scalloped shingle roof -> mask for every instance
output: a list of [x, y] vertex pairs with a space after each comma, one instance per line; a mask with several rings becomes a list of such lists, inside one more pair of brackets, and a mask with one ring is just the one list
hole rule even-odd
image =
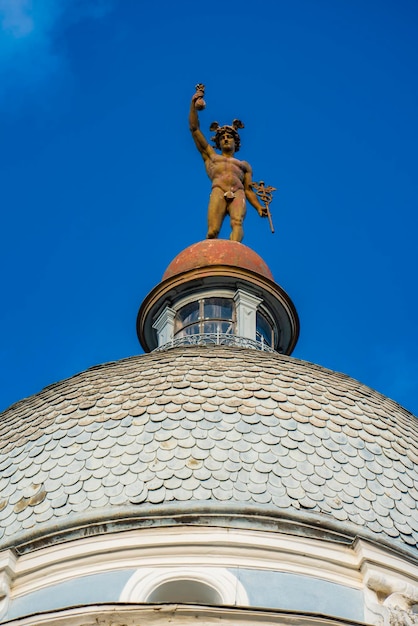
[[275, 508], [278, 513], [305, 510], [344, 523], [356, 524], [383, 539], [416, 547], [418, 540], [418, 423], [415, 417], [395, 403], [349, 377], [285, 356], [237, 348], [204, 346], [173, 349], [98, 366], [52, 386], [12, 406], [0, 416], [0, 545], [10, 545], [15, 537], [22, 537], [54, 522], [57, 527], [84, 512], [97, 511], [97, 520], [110, 519], [115, 512], [132, 505], [176, 503], [179, 512], [184, 502], [229, 503]]

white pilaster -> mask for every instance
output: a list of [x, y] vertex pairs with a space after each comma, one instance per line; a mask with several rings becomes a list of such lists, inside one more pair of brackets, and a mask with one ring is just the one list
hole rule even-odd
[[153, 328], [156, 329], [158, 337], [158, 345], [159, 347], [172, 341], [174, 334], [174, 321], [176, 313], [174, 310], [167, 306], [153, 324]]
[[10, 587], [14, 577], [17, 559], [12, 550], [6, 550], [0, 553], [0, 619], [4, 616], [7, 611], [8, 605], [9, 603]]
[[238, 289], [233, 297], [236, 304], [237, 322], [237, 330], [236, 335], [256, 341], [256, 315], [258, 306], [263, 300], [242, 290]]

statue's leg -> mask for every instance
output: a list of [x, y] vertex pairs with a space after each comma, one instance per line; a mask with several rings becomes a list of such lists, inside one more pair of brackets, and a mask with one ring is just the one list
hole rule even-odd
[[243, 238], [244, 234], [243, 227], [243, 223], [246, 213], [246, 203], [245, 194], [243, 190], [238, 190], [234, 199], [230, 202], [229, 209], [230, 220], [231, 230], [230, 240], [241, 242]]
[[226, 214], [226, 201], [224, 197], [224, 192], [220, 188], [216, 187], [212, 189], [210, 197], [208, 211], [208, 229], [207, 238], [217, 238], [221, 228], [223, 220]]

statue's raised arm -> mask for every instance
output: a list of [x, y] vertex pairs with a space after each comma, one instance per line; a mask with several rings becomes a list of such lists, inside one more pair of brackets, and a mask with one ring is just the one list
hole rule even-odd
[[191, 132], [196, 145], [204, 160], [207, 173], [212, 182], [212, 191], [210, 197], [208, 211], [208, 229], [207, 238], [214, 238], [218, 237], [224, 218], [229, 214], [232, 232], [229, 239], [241, 242], [243, 238], [243, 223], [246, 212], [246, 199], [255, 208], [261, 217], [267, 217], [268, 209], [259, 202], [257, 194], [253, 191], [252, 174], [251, 167], [247, 162], [236, 159], [234, 155], [240, 149], [240, 138], [238, 130], [244, 128], [244, 124], [238, 119], [234, 119], [231, 125], [220, 126], [216, 121], [211, 124], [210, 130], [216, 132], [211, 139], [221, 154], [217, 153], [204, 136], [200, 129], [198, 111], [205, 108], [205, 103], [203, 99], [205, 88], [203, 84], [197, 84], [195, 93], [192, 98], [189, 116], [189, 123]]
[[204, 109], [206, 105], [203, 99], [204, 95], [205, 87], [203, 84], [196, 84], [196, 91], [192, 98], [189, 115], [189, 127], [196, 145], [199, 151], [202, 155], [204, 159], [209, 158], [211, 151], [214, 152], [213, 148], [209, 144], [200, 129], [200, 125], [198, 115], [198, 111]]

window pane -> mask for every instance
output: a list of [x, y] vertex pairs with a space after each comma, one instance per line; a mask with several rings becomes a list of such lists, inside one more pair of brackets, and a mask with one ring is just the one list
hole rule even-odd
[[203, 333], [210, 333], [214, 334], [219, 333], [225, 334], [228, 333], [233, 334], [233, 324], [228, 321], [205, 321], [203, 324]]
[[175, 336], [180, 337], [200, 333], [234, 333], [234, 324], [233, 320], [234, 312], [234, 303], [232, 299], [226, 298], [211, 297], [190, 303], [182, 307], [177, 313], [175, 320], [175, 327], [174, 332]]
[[180, 309], [179, 314], [179, 318], [183, 323], [185, 325], [199, 319], [199, 302], [193, 302], [185, 306]]
[[176, 334], [177, 337], [182, 337], [195, 334], [199, 334], [201, 332], [200, 329], [200, 323], [195, 323], [197, 324], [193, 324], [186, 327]]
[[223, 319], [232, 320], [233, 312], [233, 302], [231, 299], [223, 298], [218, 298], [215, 297], [211, 298], [206, 298], [204, 301], [204, 319]]
[[257, 312], [256, 321], [257, 339], [261, 341], [261, 337], [271, 347], [273, 342], [272, 337], [273, 334], [271, 325], [265, 317], [259, 312]]

